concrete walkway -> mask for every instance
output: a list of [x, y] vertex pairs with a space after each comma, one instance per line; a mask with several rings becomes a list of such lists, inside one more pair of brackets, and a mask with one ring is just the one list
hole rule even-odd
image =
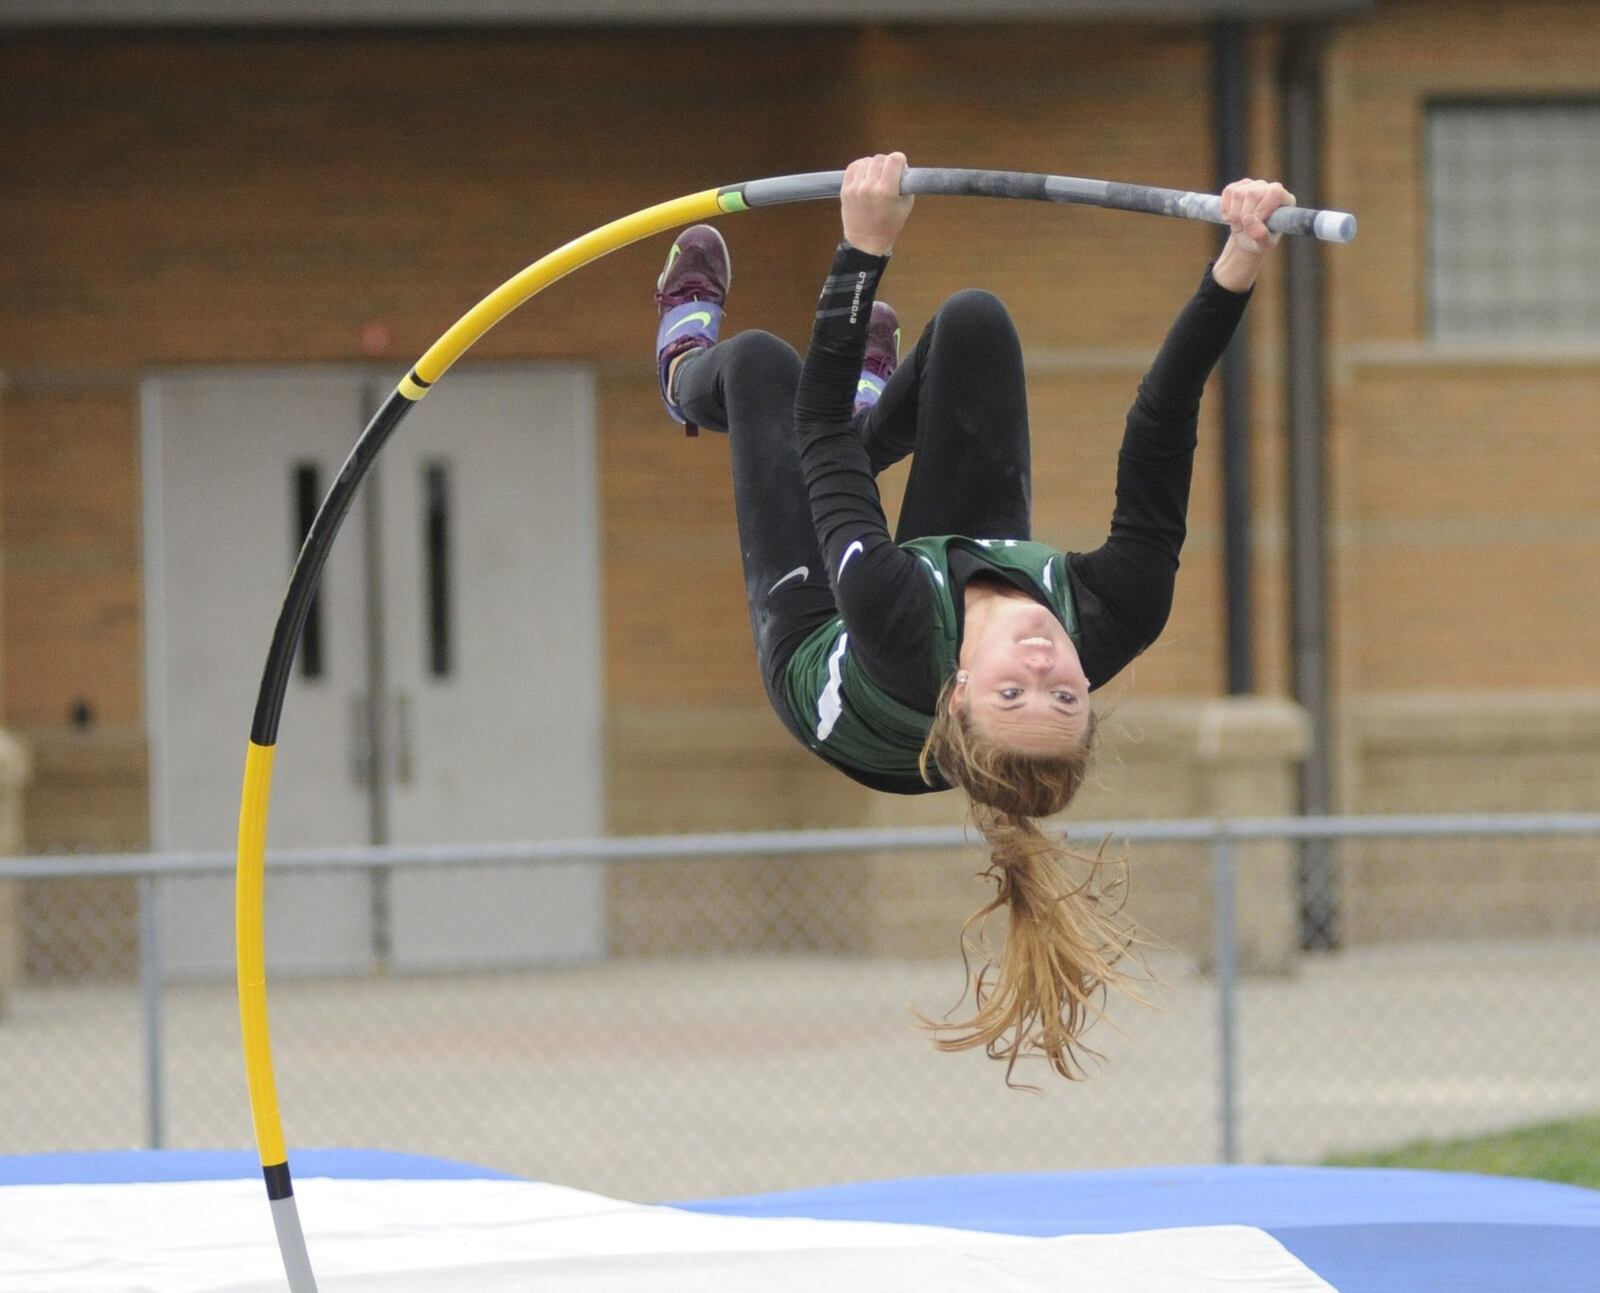
[[[1045, 1087], [1042, 1096], [1006, 1089], [1002, 1067], [973, 1054], [939, 1055], [914, 1025], [909, 1006], [939, 1015], [960, 990], [960, 965], [792, 957], [616, 963], [558, 972], [275, 983], [270, 1003], [282, 1107], [290, 1146], [368, 1146], [438, 1154], [643, 1201], [706, 1196], [860, 1179], [953, 1173], [1058, 1170], [1218, 1160], [1217, 1001], [1210, 985], [1180, 964], [1163, 963], [1153, 1010], [1122, 1002], [1095, 1034], [1106, 1063], [1089, 1082], [1063, 1083], [1030, 1064], [1018, 1074]], [[1331, 1151], [1471, 1132], [1600, 1110], [1600, 1016], [1594, 1008], [1600, 941], [1362, 949], [1308, 960], [1294, 977], [1245, 980], [1239, 993], [1239, 1150], [1244, 1161], [1314, 1162]], [[12, 994], [0, 1031], [0, 1153], [144, 1144], [142, 1018], [133, 987], [31, 988]], [[252, 1136], [231, 984], [174, 986], [166, 1002], [166, 1144], [184, 1147], [249, 1147]]]

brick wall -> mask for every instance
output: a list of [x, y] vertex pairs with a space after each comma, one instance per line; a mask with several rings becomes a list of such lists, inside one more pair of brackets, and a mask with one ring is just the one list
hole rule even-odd
[[[370, 33], [25, 33], [0, 46], [0, 105], [10, 126], [10, 177], [0, 236], [29, 252], [0, 266], [0, 720], [48, 750], [74, 751], [116, 790], [79, 792], [83, 764], [42, 758], [30, 801], [29, 848], [141, 843], [143, 810], [137, 388], [149, 365], [345, 362], [362, 358], [362, 325], [383, 321], [392, 361], [412, 359], [483, 293], [558, 243], [653, 201], [736, 179], [835, 166], [867, 147], [902, 145], [915, 161], [1061, 171], [1205, 188], [1211, 181], [1206, 41], [1196, 28], [1148, 26]], [[1600, 93], [1600, 11], [1585, 3], [1389, 2], [1337, 33], [1329, 52], [1327, 194], [1363, 220], [1356, 247], [1329, 252], [1336, 677], [1341, 698], [1408, 689], [1590, 688], [1600, 650], [1592, 429], [1600, 391], [1597, 357], [1440, 357], [1423, 335], [1421, 108], [1430, 94]], [[764, 708], [745, 635], [724, 444], [682, 441], [659, 413], [648, 356], [658, 238], [563, 282], [483, 339], [475, 356], [591, 362], [599, 375], [608, 707], [608, 825], [615, 830], [696, 829], [763, 823], [862, 820], [869, 809], [794, 751]], [[969, 284], [999, 291], [1016, 314], [1030, 365], [1040, 535], [1072, 548], [1097, 542], [1109, 511], [1115, 439], [1133, 386], [1213, 244], [1208, 229], [1118, 213], [931, 199], [918, 210], [884, 289], [913, 334], [946, 292]], [[1112, 703], [1214, 695], [1223, 676], [1214, 408], [1207, 408], [1179, 601], [1168, 634], [1115, 687]], [[801, 344], [837, 220], [820, 202], [725, 220], [739, 272], [729, 327], [765, 326]], [[1267, 694], [1285, 687], [1279, 284], [1274, 272], [1255, 301], [1258, 675]], [[1256, 38], [1253, 89], [1260, 172], [1276, 169], [1271, 32]], [[1360, 746], [1345, 738], [1343, 807], [1368, 810]], [[1133, 784], [1106, 812], [1153, 811]], [[648, 615], [628, 592], [642, 578], [660, 593]]]
[[[1078, 171], [1205, 183], [1204, 48], [1188, 30], [1044, 32], [562, 33], [472, 35], [114, 34], [19, 36], [0, 55], [18, 182], [0, 229], [35, 253], [7, 271], [0, 334], [8, 379], [3, 441], [6, 669], [0, 713], [26, 733], [70, 731], [127, 751], [141, 716], [137, 381], [147, 366], [359, 360], [363, 323], [382, 320], [394, 359], [413, 357], [483, 292], [558, 242], [654, 200], [729, 180], [832, 165], [873, 143], [895, 142], [932, 161]], [[742, 619], [724, 445], [683, 443], [660, 417], [647, 356], [659, 239], [563, 283], [482, 340], [475, 357], [588, 359], [598, 367], [606, 550], [607, 608], [608, 699], [619, 721], [681, 707], [761, 706]], [[913, 331], [948, 290], [975, 283], [1010, 300], [1037, 362], [1041, 533], [1092, 543], [1105, 521], [1116, 431], [1139, 370], [1206, 256], [1208, 231], [1104, 213], [982, 203], [927, 202], [896, 263], [892, 294]], [[726, 221], [740, 271], [730, 325], [767, 327], [802, 344], [818, 271], [838, 233], [831, 204], [812, 204]], [[692, 147], [647, 147], [676, 104], [663, 65], [701, 86], [722, 129], [695, 123]], [[1208, 520], [1201, 517], [1180, 621], [1207, 619]], [[1212, 686], [1217, 662], [1186, 651], [1169, 687]], [[668, 610], [640, 621], [631, 581], [650, 579]], [[62, 840], [71, 823], [36, 819], [34, 839]], [[631, 821], [627, 786], [617, 787], [614, 817]], [[1131, 256], [1147, 271], [1133, 279], [1115, 270]]]
[[1600, 96], [1600, 9], [1580, 1], [1440, 5], [1406, 0], [1343, 29], [1330, 51], [1328, 188], [1362, 218], [1357, 254], [1329, 257], [1333, 337], [1331, 406], [1338, 689], [1346, 697], [1397, 690], [1595, 687], [1600, 649], [1600, 443], [1600, 347], [1554, 353], [1512, 345], [1457, 351], [1428, 342], [1426, 318], [1425, 110], [1430, 98]]
[[[1336, 586], [1334, 657], [1340, 706], [1341, 806], [1355, 812], [1592, 811], [1600, 795], [1593, 727], [1600, 685], [1600, 442], [1600, 347], [1439, 346], [1427, 337], [1425, 107], [1434, 98], [1600, 97], [1600, 10], [1582, 2], [1436, 4], [1407, 0], [1345, 28], [1330, 50], [1328, 188], [1362, 217], [1358, 255], [1329, 257], [1332, 321], [1332, 557]], [[1352, 846], [1341, 852], [1344, 933], [1355, 942], [1467, 933], [1514, 937], [1593, 933], [1599, 926], [1600, 851], [1592, 841], [1485, 840]]]
[[[31, 254], [5, 269], [0, 343], [7, 379], [0, 456], [6, 608], [0, 714], [22, 732], [94, 743], [138, 777], [141, 675], [137, 381], [147, 365], [294, 363], [361, 360], [363, 324], [381, 319], [391, 336], [390, 359], [413, 358], [484, 292], [556, 244], [648, 202], [762, 172], [775, 154], [801, 168], [824, 165], [847, 132], [838, 125], [828, 82], [851, 76], [851, 43], [840, 33], [801, 36], [767, 47], [738, 32], [677, 37], [698, 80], [739, 110], [743, 125], [688, 153], [641, 146], [673, 112], [675, 85], [660, 77], [655, 36], [601, 35], [25, 35], [0, 49], [0, 98], [12, 123], [16, 180], [0, 213], [0, 229]], [[676, 450], [650, 396], [651, 287], [662, 250], [659, 243], [617, 252], [604, 269], [552, 288], [539, 305], [485, 337], [475, 356], [593, 360], [608, 374], [601, 452], [614, 465], [639, 419]], [[740, 276], [752, 299], [789, 303], [789, 323], [804, 319], [814, 287], [788, 254], [797, 239], [833, 237], [821, 211], [771, 213], [741, 249]], [[28, 846], [102, 845], [104, 830], [73, 813], [67, 782], [42, 766], [30, 820]], [[690, 516], [684, 484], [670, 477], [664, 543], [678, 588], [688, 585], [703, 544], [674, 527]], [[607, 544], [624, 543], [634, 507], [626, 470], [607, 477], [604, 516], [621, 520]], [[120, 843], [146, 838], [142, 805], [121, 802]], [[626, 665], [633, 627], [612, 614], [610, 660]], [[706, 490], [721, 484], [708, 456], [699, 465]], [[620, 605], [624, 572], [614, 564], [608, 586]], [[814, 70], [804, 85], [780, 74], [794, 65]], [[692, 691], [699, 674], [666, 679]], [[705, 620], [695, 607], [679, 623]]]
[[[1592, 812], [1600, 797], [1600, 696], [1592, 690], [1574, 692], [1528, 690], [1395, 693], [1365, 698], [1347, 708], [1348, 739], [1356, 750], [1356, 793], [1366, 812]], [[1345, 846], [1341, 854], [1342, 924], [1351, 942], [1396, 941], [1466, 934], [1506, 938], [1544, 938], [1593, 934], [1600, 926], [1600, 843], [1593, 839], [1469, 839], [1399, 841]]]

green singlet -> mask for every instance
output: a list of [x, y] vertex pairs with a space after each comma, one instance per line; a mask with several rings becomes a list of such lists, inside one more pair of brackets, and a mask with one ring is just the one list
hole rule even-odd
[[[841, 617], [836, 617], [810, 635], [790, 658], [786, 678], [787, 700], [792, 712], [806, 730], [810, 747], [836, 765], [878, 775], [918, 779], [917, 761], [933, 716], [901, 703], [865, 674], [850, 651], [849, 633]], [[899, 545], [921, 559], [933, 591], [934, 631], [928, 644], [936, 676], [941, 682], [957, 668], [959, 619], [954, 599], [958, 592], [949, 567], [951, 550], [968, 553], [1005, 582], [1023, 590], [1053, 612], [1081, 652], [1082, 644], [1063, 553], [1032, 541], [933, 536]]]

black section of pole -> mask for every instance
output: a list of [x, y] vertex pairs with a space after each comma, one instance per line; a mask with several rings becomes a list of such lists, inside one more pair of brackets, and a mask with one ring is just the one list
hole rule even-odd
[[275, 745], [283, 704], [303, 624], [331, 548], [360, 483], [383, 446], [413, 404], [396, 390], [386, 399], [358, 439], [316, 515], [291, 574], [290, 584], [274, 630], [255, 709], [250, 740], [258, 746]]
[[[1285, 242], [1288, 455], [1289, 617], [1293, 695], [1310, 716], [1312, 746], [1300, 773], [1300, 808], [1305, 815], [1325, 815], [1333, 810], [1333, 752], [1328, 619], [1329, 588], [1327, 547], [1325, 302], [1321, 248], [1311, 239]], [[1281, 67], [1283, 146], [1286, 184], [1301, 203], [1315, 204], [1320, 190], [1322, 60], [1325, 38], [1321, 28], [1298, 28], [1288, 34]], [[1327, 840], [1303, 841], [1298, 867], [1301, 944], [1308, 949], [1330, 949], [1339, 943], [1337, 880], [1333, 852]]]
[[[1226, 690], [1232, 696], [1254, 692], [1254, 598], [1252, 565], [1251, 392], [1249, 314], [1242, 320], [1219, 364], [1221, 437], [1220, 452], [1223, 525]], [[1248, 27], [1238, 19], [1226, 18], [1215, 23], [1212, 34], [1212, 84], [1217, 191], [1248, 173]]]
[[263, 1166], [263, 1173], [266, 1189], [269, 1199], [274, 1201], [291, 1197], [293, 1193], [291, 1174], [286, 1163]]

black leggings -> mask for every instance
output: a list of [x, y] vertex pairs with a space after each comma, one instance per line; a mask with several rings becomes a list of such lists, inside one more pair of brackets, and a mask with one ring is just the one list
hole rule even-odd
[[[987, 292], [968, 290], [945, 301], [889, 381], [877, 405], [855, 419], [875, 475], [910, 454], [912, 461], [894, 541], [944, 534], [1025, 539], [1030, 538], [1030, 448], [1020, 340], [1004, 304]], [[800, 463], [793, 408], [802, 362], [792, 346], [770, 333], [749, 330], [713, 347], [680, 367], [675, 390], [690, 422], [730, 435], [735, 500], [748, 607], [761, 674], [772, 706], [797, 739], [810, 744], [783, 700], [783, 678], [790, 658], [803, 640], [837, 614], [830, 586], [820, 578], [784, 578], [803, 566], [814, 575], [827, 570], [815, 534]]]

